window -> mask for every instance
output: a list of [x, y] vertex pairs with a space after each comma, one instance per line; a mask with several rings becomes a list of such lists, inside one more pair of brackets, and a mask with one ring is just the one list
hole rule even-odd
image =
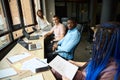
[[7, 25], [8, 27], [7, 23], [5, 15], [4, 17], [3, 9], [1, 4], [1, 0], [0, 2], [0, 34], [5, 33], [3, 32], [8, 31], [8, 28]]
[[[0, 34], [1, 34], [9, 30], [8, 27], [7, 21], [5, 16], [3, 12], [3, 8], [1, 4], [1, 1], [0, 4]], [[6, 46], [10, 43], [10, 35], [8, 34], [6, 34], [0, 37], [0, 50]]]
[[13, 25], [21, 24], [20, 23], [20, 21], [18, 9], [17, 0], [10, 0], [9, 2], [10, 8], [12, 19]]
[[25, 26], [34, 24], [33, 13], [33, 7], [31, 1], [32, 0], [21, 0], [22, 9], [24, 22]]
[[[5, 50], [3, 49], [8, 47], [8, 44], [11, 44], [15, 42], [16, 40], [17, 39], [21, 37], [23, 37], [22, 30], [23, 28], [27, 27], [27, 29], [27, 31], [31, 33], [32, 31], [33, 33], [32, 26], [35, 25], [35, 19], [36, 21], [35, 14], [35, 9], [34, 0], [0, 0], [0, 51]], [[28, 27], [26, 26], [30, 26]]]
[[6, 46], [10, 43], [10, 38], [8, 34], [7, 35], [3, 35], [5, 36], [0, 37], [0, 50]]

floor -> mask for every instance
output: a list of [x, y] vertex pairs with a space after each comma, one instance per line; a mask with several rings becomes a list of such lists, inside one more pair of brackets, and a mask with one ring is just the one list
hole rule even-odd
[[81, 40], [75, 51], [74, 58], [75, 61], [83, 61], [81, 62], [85, 61], [89, 60], [89, 59], [91, 56], [90, 52], [90, 48], [92, 44], [91, 44], [87, 41], [87, 37], [88, 37], [86, 32], [83, 32], [82, 35]]

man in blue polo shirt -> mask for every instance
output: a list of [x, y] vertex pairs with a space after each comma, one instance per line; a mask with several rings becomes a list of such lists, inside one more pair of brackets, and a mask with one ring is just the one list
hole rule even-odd
[[[80, 40], [80, 33], [76, 27], [76, 23], [74, 19], [70, 18], [69, 18], [67, 22], [68, 31], [64, 38], [59, 41], [58, 43], [53, 45], [53, 51], [58, 52], [57, 54], [64, 58], [68, 60], [73, 59], [74, 55], [73, 51], [74, 53], [74, 49], [79, 42]], [[48, 56], [48, 61], [50, 58], [50, 60], [55, 57], [52, 57], [52, 54], [51, 54], [49, 55]], [[61, 52], [62, 51], [64, 52]]]

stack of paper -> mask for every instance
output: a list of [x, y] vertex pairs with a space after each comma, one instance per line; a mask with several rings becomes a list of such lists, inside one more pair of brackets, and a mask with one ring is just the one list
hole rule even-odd
[[34, 73], [36, 73], [36, 70], [41, 68], [45, 68], [46, 67], [47, 69], [48, 65], [45, 61], [38, 58], [33, 58], [29, 60], [24, 62], [22, 65], [21, 71], [22, 70], [29, 70], [33, 72]]
[[57, 56], [49, 63], [49, 67], [50, 66], [63, 76], [65, 76], [71, 80], [73, 80], [73, 78], [75, 75], [78, 69], [78, 67], [70, 63], [59, 56]]
[[14, 63], [23, 59], [30, 56], [31, 54], [25, 52], [23, 53], [9, 57], [10, 58], [6, 58], [12, 63]]
[[7, 69], [0, 70], [0, 78], [2, 78], [12, 76], [17, 74], [17, 72], [12, 68], [5, 68]]

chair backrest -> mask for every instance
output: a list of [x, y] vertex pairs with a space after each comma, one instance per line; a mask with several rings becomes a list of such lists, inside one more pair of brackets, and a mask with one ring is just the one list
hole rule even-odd
[[68, 18], [67, 17], [63, 17], [62, 19], [61, 17], [61, 23], [65, 26], [66, 32], [66, 34], [68, 30], [67, 26], [67, 22]]
[[[75, 50], [76, 50], [81, 40], [82, 39], [80, 39], [76, 46], [75, 46], [73, 50], [73, 54], [75, 54]], [[74, 58], [74, 57], [73, 56], [73, 58]]]
[[63, 17], [62, 19], [61, 17], [61, 21], [64, 26], [67, 27], [67, 22], [68, 18], [67, 17]]
[[[79, 42], [77, 44], [74, 48], [73, 53], [75, 53], [75, 49], [76, 50], [78, 46], [81, 41], [83, 29], [84, 28], [83, 25], [79, 24], [77, 24], [77, 28], [80, 33], [80, 37], [81, 35]], [[73, 58], [74, 58], [74, 57], [73, 56]]]
[[77, 28], [81, 35], [82, 35], [83, 29], [84, 28], [83, 25], [79, 24], [77, 24]]

